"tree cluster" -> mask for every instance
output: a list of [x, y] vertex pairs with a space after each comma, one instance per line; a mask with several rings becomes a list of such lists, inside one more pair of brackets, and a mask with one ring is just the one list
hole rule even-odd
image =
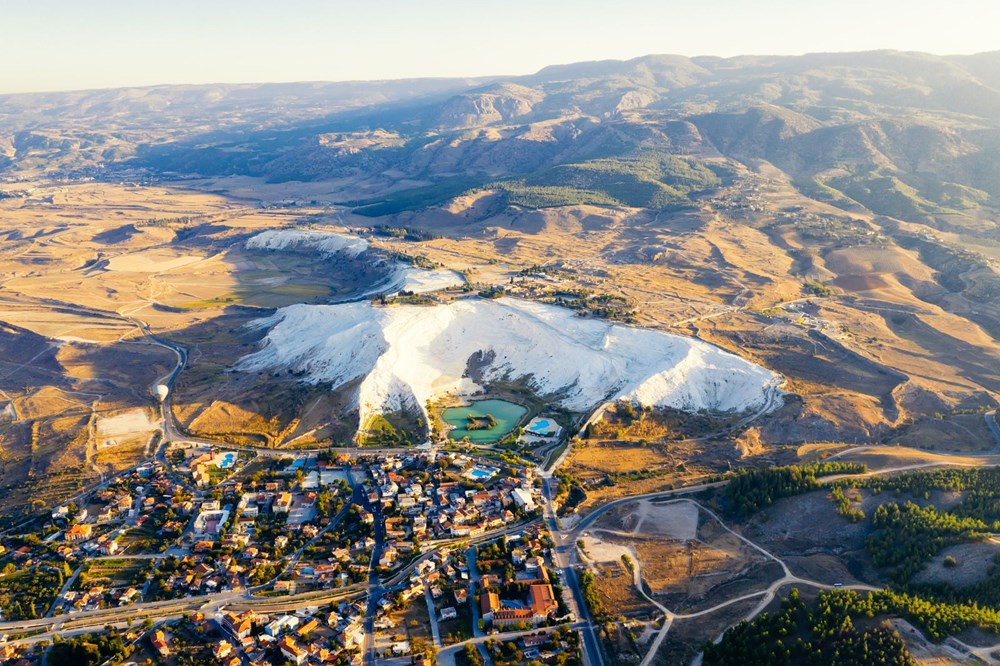
[[747, 516], [765, 509], [779, 499], [804, 493], [817, 489], [819, 485], [817, 478], [837, 474], [856, 474], [866, 471], [866, 466], [853, 463], [827, 462], [810, 465], [799, 465], [743, 470], [726, 485], [724, 494], [733, 512], [739, 515]]
[[866, 616], [866, 610], [853, 594], [825, 593], [810, 607], [798, 597], [797, 590], [793, 590], [777, 612], [762, 614], [749, 623], [745, 621], [728, 630], [720, 643], [705, 645], [703, 666], [720, 666], [738, 663], [747, 666], [795, 665], [799, 664], [841, 666], [916, 666], [916, 662], [908, 652], [899, 634], [885, 625], [862, 630], [855, 627], [854, 618]]
[[63, 640], [57, 639], [46, 655], [45, 662], [50, 666], [95, 666], [106, 662], [119, 663], [123, 661], [131, 654], [132, 650], [130, 646], [126, 645], [120, 635], [114, 631], [90, 634]]
[[933, 556], [949, 545], [988, 538], [990, 528], [978, 519], [961, 517], [948, 513], [942, 513], [932, 506], [922, 507], [908, 501], [902, 505], [895, 503], [889, 503], [878, 506], [873, 517], [874, 532], [868, 537], [866, 548], [874, 564], [878, 567], [893, 567], [893, 579], [900, 584], [911, 579], [924, 565]]

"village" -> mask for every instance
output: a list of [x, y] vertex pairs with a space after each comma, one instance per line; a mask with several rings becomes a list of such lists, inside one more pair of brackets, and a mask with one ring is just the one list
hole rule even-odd
[[[299, 664], [363, 664], [366, 651], [378, 655], [378, 663], [435, 663], [438, 652], [451, 650], [451, 662], [464, 662], [463, 646], [475, 644], [486, 655], [485, 637], [515, 633], [529, 654], [542, 655], [534, 645], [548, 644], [548, 657], [578, 654], [570, 640], [551, 642], [547, 629], [571, 620], [551, 558], [552, 540], [541, 522], [542, 484], [531, 468], [476, 455], [475, 450], [416, 449], [401, 453], [276, 452], [268, 455], [190, 444], [167, 445], [162, 456], [106, 481], [92, 491], [58, 507], [34, 531], [5, 538], [0, 546], [0, 606], [5, 620], [55, 619], [122, 608], [122, 618], [155, 604], [204, 600], [204, 604], [173, 621], [129, 623], [119, 629], [133, 656], [142, 655], [152, 663]], [[0, 654], [11, 663], [36, 663], [42, 643], [14, 648], [0, 638]], [[541, 629], [541, 637], [520, 636]]]

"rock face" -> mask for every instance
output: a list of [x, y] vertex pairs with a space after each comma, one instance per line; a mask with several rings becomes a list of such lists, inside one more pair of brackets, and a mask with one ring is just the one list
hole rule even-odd
[[453, 97], [441, 108], [438, 123], [441, 127], [458, 128], [466, 128], [479, 127], [499, 122], [505, 122], [528, 115], [534, 110], [534, 106], [544, 99], [545, 95], [540, 91], [523, 86], [512, 84], [503, 84], [496, 86], [492, 86], [482, 91], [471, 92]]
[[641, 91], [636, 90], [627, 92], [621, 97], [612, 114], [618, 115], [631, 110], [643, 108], [648, 106], [659, 99], [657, 95], [648, 91]]
[[324, 306], [293, 305], [255, 324], [269, 330], [259, 351], [241, 359], [236, 370], [249, 371], [291, 369], [312, 384], [329, 384], [333, 391], [359, 380], [356, 397], [362, 424], [374, 413], [404, 409], [425, 413], [427, 401], [448, 392], [467, 392], [480, 388], [466, 375], [470, 358], [477, 358], [481, 382], [525, 379], [536, 393], [549, 396], [570, 410], [587, 413], [606, 401], [619, 398], [647, 405], [694, 411], [740, 412], [777, 405], [776, 390], [782, 379], [769, 371], [699, 340], [575, 316], [571, 310], [526, 301], [503, 299], [495, 301], [467, 299], [430, 307], [412, 306], [376, 307], [367, 302]]

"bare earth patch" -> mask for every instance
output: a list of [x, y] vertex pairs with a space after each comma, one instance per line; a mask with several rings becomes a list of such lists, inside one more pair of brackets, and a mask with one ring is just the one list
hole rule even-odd
[[112, 271], [138, 273], [159, 273], [169, 271], [196, 263], [203, 258], [192, 255], [178, 255], [167, 252], [148, 251], [118, 256], [108, 261], [107, 269]]
[[636, 553], [629, 547], [613, 543], [591, 536], [585, 536], [582, 540], [584, 543], [584, 552], [587, 557], [597, 563], [609, 563], [620, 562], [623, 555], [634, 558]]
[[146, 433], [159, 429], [159, 421], [152, 418], [150, 409], [144, 408], [137, 408], [119, 413], [113, 416], [101, 416], [97, 421], [96, 427], [98, 436], [106, 438], [117, 436], [126, 436]]
[[[1000, 551], [1000, 543], [992, 541], [959, 544], [945, 548], [940, 552], [914, 577], [913, 582], [918, 584], [927, 583], [945, 583], [959, 587], [974, 585], [985, 580], [989, 571], [994, 564], [994, 559]], [[944, 560], [949, 557], [954, 558], [956, 566], [950, 567], [944, 566]]]

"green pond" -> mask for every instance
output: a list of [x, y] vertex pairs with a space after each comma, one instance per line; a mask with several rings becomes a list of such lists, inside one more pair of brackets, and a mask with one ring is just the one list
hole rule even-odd
[[[475, 401], [466, 406], [458, 407], [451, 407], [444, 410], [442, 417], [447, 423], [455, 427], [449, 433], [449, 437], [454, 440], [461, 440], [468, 437], [471, 442], [479, 444], [494, 443], [512, 431], [528, 411], [525, 407], [499, 399], [488, 399], [490, 400]], [[481, 418], [490, 415], [496, 420], [496, 425], [488, 429], [479, 429], [467, 430], [465, 426], [469, 425], [468, 417]]]

